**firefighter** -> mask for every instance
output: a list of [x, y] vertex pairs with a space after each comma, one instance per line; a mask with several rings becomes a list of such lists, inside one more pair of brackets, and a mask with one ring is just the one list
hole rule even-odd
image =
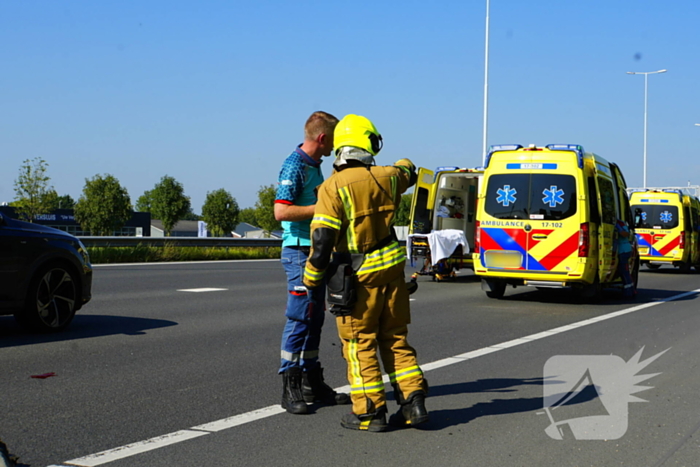
[[334, 130], [334, 146], [336, 153], [334, 172], [319, 188], [318, 199], [311, 225], [311, 251], [304, 271], [304, 284], [311, 289], [321, 287], [325, 280], [329, 289], [328, 301], [335, 316], [344, 356], [348, 364], [347, 374], [351, 389], [352, 413], [343, 416], [340, 423], [345, 428], [378, 432], [387, 430], [385, 390], [379, 363], [378, 352], [392, 384], [400, 409], [388, 422], [393, 425], [415, 425], [428, 421], [428, 414], [424, 402], [428, 388], [414, 350], [407, 342], [408, 325], [410, 321], [409, 294], [404, 277], [405, 255], [394, 234], [393, 222], [402, 194], [416, 182], [415, 166], [406, 158], [391, 166], [375, 166], [373, 160], [384, 144], [381, 136], [371, 121], [364, 117], [350, 114], [344, 117]]

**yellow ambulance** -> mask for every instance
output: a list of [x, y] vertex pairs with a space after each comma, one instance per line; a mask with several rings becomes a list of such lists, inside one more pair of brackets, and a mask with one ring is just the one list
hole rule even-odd
[[663, 264], [672, 265], [687, 273], [691, 267], [700, 268], [700, 247], [699, 240], [700, 202], [697, 197], [685, 193], [679, 188], [660, 188], [658, 189], [631, 189], [630, 200], [635, 218], [635, 229], [638, 242], [638, 250], [641, 263], [652, 269], [657, 269]]
[[[490, 147], [478, 201], [474, 262], [474, 272], [482, 278], [482, 288], [490, 298], [502, 298], [507, 286], [533, 286], [539, 289], [558, 288], [574, 288], [584, 299], [594, 299], [600, 296], [603, 287], [623, 285], [617, 274], [616, 234], [615, 225], [619, 219], [627, 224], [633, 234], [633, 224], [624, 178], [618, 166], [597, 155], [585, 152], [582, 146], [573, 144], [551, 144], [543, 147], [514, 145], [499, 145]], [[639, 259], [634, 253], [630, 261], [630, 270], [636, 285]], [[636, 243], [631, 235], [634, 249]]]
[[433, 171], [425, 168], [419, 168], [417, 181], [413, 195], [410, 214], [409, 233], [407, 241], [407, 252], [413, 266], [417, 263], [418, 271], [413, 275], [424, 274], [433, 276], [434, 280], [440, 281], [453, 276], [455, 270], [473, 267], [472, 252], [475, 236], [477, 199], [480, 181], [484, 170], [469, 168], [448, 167], [442, 166]]

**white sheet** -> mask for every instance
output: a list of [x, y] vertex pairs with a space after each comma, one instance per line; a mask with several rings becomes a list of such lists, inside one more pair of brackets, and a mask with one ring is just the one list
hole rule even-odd
[[467, 254], [470, 252], [468, 243], [465, 235], [463, 231], [454, 229], [445, 229], [431, 232], [428, 236], [428, 240], [431, 252], [432, 264], [435, 265], [442, 259], [447, 258], [452, 254], [458, 245], [462, 245], [463, 254]]
[[458, 245], [462, 245], [463, 255], [470, 253], [469, 244], [463, 231], [454, 229], [441, 230], [433, 231], [429, 234], [412, 234], [407, 237], [407, 251], [409, 255], [411, 251], [412, 237], [416, 235], [420, 236], [427, 237], [431, 253], [432, 265], [436, 265], [439, 261], [448, 257], [454, 252]]

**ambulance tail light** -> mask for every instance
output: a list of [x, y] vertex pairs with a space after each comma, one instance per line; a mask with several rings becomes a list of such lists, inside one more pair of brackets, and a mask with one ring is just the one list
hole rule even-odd
[[589, 255], [590, 247], [590, 242], [589, 223], [582, 223], [580, 226], [579, 236], [578, 257], [586, 257]]
[[679, 250], [680, 249], [684, 249], [685, 247], [686, 233], [687, 232], [683, 231], [680, 234]]
[[475, 230], [475, 242], [473, 252], [476, 253], [480, 253], [480, 236], [481, 232], [480, 225], [480, 221], [476, 221]]

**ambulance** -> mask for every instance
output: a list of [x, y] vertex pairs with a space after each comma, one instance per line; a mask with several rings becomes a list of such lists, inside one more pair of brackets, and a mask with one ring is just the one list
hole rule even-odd
[[407, 241], [407, 252], [413, 266], [418, 259], [419, 271], [413, 275], [424, 274], [432, 275], [434, 280], [440, 281], [453, 276], [456, 270], [473, 267], [472, 251], [475, 239], [477, 201], [480, 181], [483, 175], [483, 170], [476, 168], [439, 167], [434, 171], [424, 168], [419, 168], [417, 181], [413, 195], [410, 214], [409, 233]]
[[[490, 298], [502, 298], [508, 286], [530, 286], [545, 290], [552, 288], [574, 288], [583, 299], [594, 300], [600, 296], [603, 288], [623, 285], [617, 275], [616, 233], [615, 225], [618, 220], [626, 222], [633, 234], [633, 222], [624, 178], [618, 166], [597, 155], [585, 152], [582, 146], [574, 144], [550, 144], [543, 147], [516, 145], [490, 146], [478, 201], [474, 261], [474, 272], [482, 278], [482, 288]], [[637, 255], [633, 254], [630, 260], [630, 271], [636, 284], [639, 265]], [[631, 234], [634, 253], [637, 242]]]
[[657, 188], [653, 189], [631, 189], [630, 202], [635, 218], [635, 229], [638, 242], [638, 250], [641, 263], [652, 269], [657, 269], [663, 264], [672, 265], [687, 273], [692, 266], [700, 270], [700, 241], [698, 229], [700, 228], [700, 202], [696, 196], [690, 195], [677, 188]]

